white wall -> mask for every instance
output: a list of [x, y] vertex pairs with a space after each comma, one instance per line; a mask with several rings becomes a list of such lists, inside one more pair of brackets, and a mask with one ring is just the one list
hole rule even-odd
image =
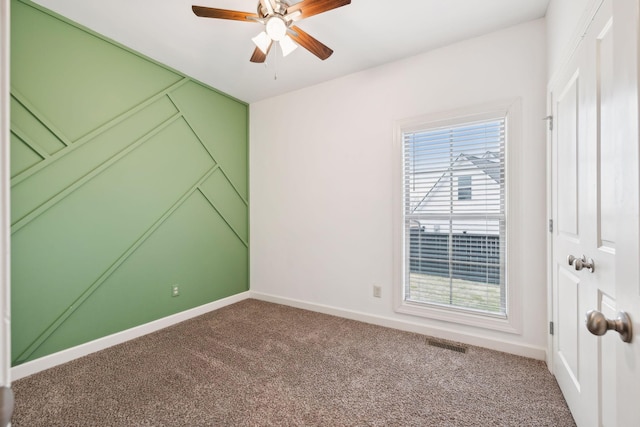
[[593, 11], [602, 3], [602, 0], [550, 0], [546, 15], [547, 29], [548, 69], [548, 76], [550, 80], [553, 76], [568, 58], [576, 47], [590, 20], [593, 15]]
[[[543, 359], [546, 351], [546, 269], [545, 122], [546, 50], [544, 20], [537, 20], [505, 30], [287, 94], [251, 104], [250, 134], [251, 206], [251, 289], [254, 294], [288, 303]], [[515, 275], [523, 288], [523, 331], [518, 335], [453, 324], [395, 313], [392, 307], [393, 228], [392, 217], [392, 175], [393, 125], [398, 120], [517, 97], [521, 98], [523, 116], [520, 203], [520, 208], [511, 218], [518, 232], [517, 255], [533, 263]], [[382, 287], [382, 299], [371, 297], [374, 283]]]

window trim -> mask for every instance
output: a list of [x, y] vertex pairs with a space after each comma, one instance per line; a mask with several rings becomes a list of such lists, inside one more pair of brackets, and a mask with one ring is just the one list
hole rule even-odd
[[[397, 121], [394, 125], [393, 169], [393, 309], [398, 313], [505, 332], [515, 334], [522, 334], [522, 316], [521, 287], [516, 275], [520, 268], [518, 258], [518, 239], [515, 230], [520, 216], [518, 198], [514, 197], [519, 184], [520, 157], [522, 137], [521, 113], [521, 100], [516, 98], [438, 113], [434, 113]], [[446, 308], [405, 301], [404, 292], [405, 258], [403, 192], [403, 133], [419, 130], [430, 127], [441, 127], [499, 117], [504, 116], [507, 121], [505, 155], [505, 212], [506, 228], [505, 279], [507, 292], [506, 299], [506, 318], [471, 312], [454, 308]]]

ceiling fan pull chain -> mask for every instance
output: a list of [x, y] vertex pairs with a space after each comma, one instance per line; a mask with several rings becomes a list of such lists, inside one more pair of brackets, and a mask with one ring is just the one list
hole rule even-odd
[[273, 59], [274, 67], [274, 81], [277, 80], [278, 76], [277, 75], [278, 57], [278, 53], [279, 43], [274, 43], [274, 51], [272, 55]]

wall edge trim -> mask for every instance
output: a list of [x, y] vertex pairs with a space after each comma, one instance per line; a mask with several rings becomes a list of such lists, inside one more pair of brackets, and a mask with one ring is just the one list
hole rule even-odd
[[246, 291], [193, 308], [122, 331], [67, 349], [40, 358], [11, 368], [11, 378], [15, 381], [93, 353], [143, 336], [173, 325], [247, 299], [251, 297], [250, 291]]
[[463, 343], [542, 361], [547, 359], [547, 348], [504, 341], [456, 331], [449, 329], [424, 325], [414, 322], [382, 316], [320, 304], [254, 291], [250, 291], [250, 298], [326, 314], [399, 330], [410, 332]]

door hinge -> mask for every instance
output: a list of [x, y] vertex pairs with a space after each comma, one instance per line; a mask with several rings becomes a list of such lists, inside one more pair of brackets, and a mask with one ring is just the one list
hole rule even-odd
[[553, 232], [553, 221], [554, 220], [550, 219], [549, 218], [548, 227], [550, 233]]
[[548, 121], [548, 126], [550, 131], [554, 130], [553, 129], [553, 117], [554, 116], [550, 115], [545, 117], [542, 119]]
[[554, 325], [553, 321], [550, 321], [549, 324], [549, 333], [550, 335], [554, 335]]

